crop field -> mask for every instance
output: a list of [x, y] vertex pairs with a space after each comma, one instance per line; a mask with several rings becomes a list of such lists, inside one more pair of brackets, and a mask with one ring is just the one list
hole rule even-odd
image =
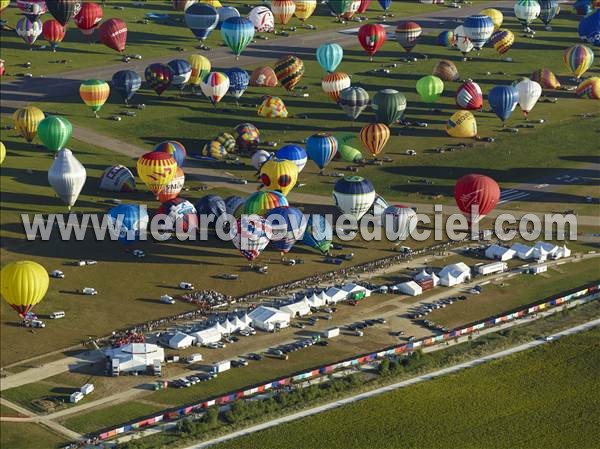
[[600, 352], [596, 349], [600, 331], [596, 329], [585, 333], [563, 338], [553, 343], [448, 376], [412, 386], [234, 440], [214, 447], [221, 449], [284, 448], [288, 449], [312, 447], [377, 448], [442, 448], [453, 446], [496, 449], [542, 447], [550, 449], [568, 447], [576, 440], [578, 447], [591, 449], [597, 445], [597, 429], [600, 424], [597, 408], [598, 379], [595, 375], [600, 365]]

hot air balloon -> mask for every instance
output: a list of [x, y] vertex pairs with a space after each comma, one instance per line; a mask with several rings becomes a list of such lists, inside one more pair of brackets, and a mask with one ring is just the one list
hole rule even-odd
[[437, 38], [437, 44], [445, 47], [450, 48], [454, 47], [456, 42], [455, 37], [453, 31], [446, 30], [441, 32], [440, 33]]
[[504, 127], [504, 122], [508, 119], [515, 108], [519, 100], [519, 96], [515, 87], [511, 86], [496, 86], [489, 91], [488, 96], [488, 101], [492, 110], [502, 121]]
[[251, 165], [258, 171], [259, 171], [261, 166], [272, 157], [273, 157], [273, 153], [263, 150], [257, 150], [251, 157]]
[[197, 0], [172, 0], [172, 6], [175, 10], [184, 12], [187, 8], [197, 2]]
[[289, 21], [295, 12], [296, 6], [295, 2], [292, 0], [272, 0], [271, 5], [271, 9], [276, 23], [285, 26]]
[[200, 226], [204, 229], [204, 223], [208, 224], [207, 228], [215, 228], [218, 219], [225, 220], [227, 214], [226, 203], [220, 196], [214, 195], [205, 195], [195, 203], [195, 208], [197, 212]]
[[158, 200], [162, 203], [172, 200], [178, 197], [179, 194], [183, 188], [185, 183], [185, 174], [181, 167], [178, 167], [175, 175], [173, 178], [158, 195]]
[[87, 176], [84, 166], [76, 159], [71, 150], [65, 148], [58, 151], [53, 163], [48, 172], [48, 182], [62, 201], [66, 204], [69, 210], [75, 203], [85, 183]]
[[316, 8], [317, 4], [317, 0], [295, 0], [295, 9], [294, 14], [303, 24], [314, 12]]
[[541, 10], [540, 5], [537, 0], [517, 0], [514, 6], [514, 12], [517, 19], [522, 23], [523, 27], [526, 31], [530, 30], [529, 26], [533, 21], [539, 17]]
[[250, 79], [250, 86], [259, 87], [275, 87], [278, 83], [277, 77], [274, 71], [271, 67], [265, 66], [256, 68], [252, 73]]
[[422, 33], [422, 28], [418, 23], [409, 21], [407, 22], [401, 22], [397, 25], [395, 35], [398, 42], [405, 50], [406, 52], [410, 53], [412, 49], [416, 46], [418, 40]]
[[63, 117], [57, 116], [48, 116], [39, 123], [37, 131], [39, 137], [42, 142], [51, 152], [55, 153], [65, 147], [72, 134], [72, 126], [70, 122]]
[[220, 143], [225, 149], [228, 153], [235, 153], [236, 151], [236, 139], [230, 133], [224, 132], [216, 136], [214, 140]]
[[530, 79], [539, 83], [545, 89], [558, 89], [562, 86], [556, 77], [553, 72], [546, 68], [535, 70], [531, 75]]
[[552, 29], [550, 25], [551, 22], [558, 13], [560, 9], [559, 0], [538, 0], [540, 7], [540, 12], [539, 16], [540, 20], [544, 23], [546, 30], [550, 31]]
[[247, 215], [251, 215], [253, 214], [261, 216], [266, 215], [268, 211], [276, 207], [289, 205], [288, 201], [282, 193], [274, 191], [263, 189], [252, 194], [247, 197], [244, 203], [243, 214]]
[[4, 162], [6, 155], [6, 148], [3, 142], [0, 141], [0, 165]]
[[341, 91], [351, 86], [351, 80], [349, 76], [345, 73], [341, 72], [334, 72], [329, 74], [323, 78], [321, 83], [322, 89], [328, 96], [337, 103], [339, 100], [339, 96]]
[[288, 118], [288, 112], [284, 102], [281, 98], [274, 96], [264, 96], [262, 102], [259, 106], [257, 110], [257, 114], [262, 117], [275, 118]]
[[494, 31], [494, 24], [491, 18], [486, 15], [475, 15], [466, 18], [463, 25], [466, 35], [472, 42], [475, 49], [480, 51]]
[[214, 160], [220, 160], [226, 157], [228, 153], [225, 149], [220, 143], [213, 140], [204, 145], [201, 151], [201, 155]]
[[371, 61], [372, 61], [375, 54], [381, 47], [384, 43], [386, 39], [386, 32], [384, 27], [380, 24], [365, 24], [360, 27], [358, 33], [358, 41], [362, 47], [369, 56]]
[[356, 12], [360, 14], [361, 14], [365, 13], [368, 9], [370, 5], [372, 0], [361, 0], [360, 3], [360, 4]]
[[99, 180], [98, 187], [101, 190], [117, 192], [134, 192], [136, 185], [135, 178], [130, 169], [122, 165], [119, 164], [106, 168]]
[[402, 241], [408, 239], [413, 232], [417, 228], [418, 220], [417, 213], [410, 207], [402, 205], [393, 205], [388, 207], [383, 211], [382, 218], [382, 225], [386, 230], [386, 235], [389, 239], [392, 235], [395, 240]]
[[529, 79], [525, 79], [517, 84], [515, 87], [518, 93], [518, 103], [525, 117], [527, 118], [528, 114], [533, 108], [542, 94], [542, 88], [540, 84], [535, 81]]
[[198, 227], [198, 221], [197, 212], [193, 204], [189, 201], [179, 197], [163, 202], [156, 212], [157, 215], [164, 215], [169, 218], [173, 226], [171, 230], [187, 232], [188, 230], [197, 229]]
[[230, 18], [235, 17], [240, 17], [240, 13], [235, 7], [229, 6], [225, 6], [217, 9], [218, 16], [219, 16], [218, 22], [216, 28], [220, 30], [222, 26], [223, 22]]
[[333, 229], [331, 225], [323, 215], [309, 215], [307, 219], [306, 228], [302, 240], [303, 244], [316, 249], [324, 254], [328, 253], [331, 247], [333, 238]]
[[498, 30], [502, 25], [503, 21], [503, 16], [502, 12], [497, 9], [491, 8], [487, 8], [480, 11], [479, 14], [483, 15], [487, 15], [492, 21], [494, 25], [494, 30]]
[[600, 77], [592, 77], [585, 80], [579, 84], [576, 90], [576, 93], [579, 97], [593, 99], [597, 100], [600, 99]]
[[306, 164], [308, 156], [305, 150], [301, 147], [293, 144], [285, 145], [275, 152], [275, 157], [280, 160], [287, 160], [292, 162], [297, 166], [299, 174], [303, 170]]
[[334, 72], [341, 62], [343, 58], [343, 48], [339, 44], [333, 43], [326, 43], [317, 48], [316, 53], [317, 60], [319, 64], [326, 72], [330, 73]]
[[102, 8], [99, 4], [90, 2], [82, 2], [79, 10], [74, 17], [75, 23], [84, 35], [89, 36], [93, 33], [98, 24], [102, 20], [103, 14]]
[[374, 157], [380, 153], [388, 142], [390, 135], [390, 130], [388, 126], [382, 123], [376, 123], [374, 124], [369, 124], [363, 127], [360, 132], [360, 137], [363, 147]]
[[35, 42], [42, 32], [43, 27], [42, 23], [39, 19], [31, 20], [27, 17], [22, 17], [17, 23], [15, 27], [16, 32], [18, 36], [22, 38], [27, 44], [31, 46]]
[[291, 161], [283, 159], [277, 159], [276, 157], [268, 159], [260, 168], [260, 172], [259, 179], [263, 186], [270, 190], [281, 192], [284, 196], [288, 195], [295, 185], [297, 181], [299, 172], [295, 163]]
[[254, 216], [248, 217], [241, 217], [232, 228], [230, 234], [234, 245], [247, 260], [251, 262], [256, 259], [264, 248], [268, 245], [270, 237], [272, 233], [269, 223], [263, 218]]
[[352, 120], [355, 120], [369, 104], [369, 95], [362, 87], [356, 86], [351, 86], [341, 91], [339, 95], [339, 99], [338, 103], [346, 113]]
[[81, 6], [80, 2], [76, 0], [47, 0], [46, 5], [50, 13], [61, 25], [65, 26], [69, 21], [79, 10]]
[[309, 158], [319, 167], [321, 172], [326, 167], [336, 154], [338, 145], [337, 139], [329, 133], [321, 132], [308, 137], [306, 141], [306, 151]]
[[137, 169], [138, 175], [146, 185], [151, 192], [158, 198], [158, 196], [172, 180], [176, 176], [177, 162], [170, 154], [160, 151], [154, 151], [145, 154], [140, 157], [137, 162]]
[[257, 6], [250, 10], [248, 17], [252, 22], [254, 27], [257, 32], [270, 32], [274, 31], [274, 18], [273, 14], [270, 9], [265, 6]]
[[226, 207], [226, 211], [228, 215], [231, 215], [237, 217], [241, 216], [242, 211], [245, 200], [238, 196], [234, 195], [228, 197], [224, 199]]
[[110, 87], [105, 81], [94, 79], [83, 82], [80, 86], [79, 92], [81, 98], [84, 102], [94, 113], [97, 118], [98, 116], [98, 112], [109, 98], [110, 92]]
[[353, 0], [329, 0], [328, 5], [332, 13], [337, 17], [339, 21], [342, 21], [345, 14], [351, 11], [352, 9]]
[[247, 71], [237, 67], [235, 68], [229, 69], [225, 72], [230, 82], [229, 88], [228, 92], [237, 99], [236, 100], [240, 98], [246, 90], [249, 84], [250, 76]]
[[37, 304], [42, 301], [47, 291], [49, 284], [49, 277], [48, 273], [44, 267], [37, 263], [32, 261], [17, 261], [5, 265], [0, 272], [0, 289], [2, 296], [7, 303], [24, 319], [28, 312]]
[[347, 162], [359, 163], [363, 161], [364, 157], [362, 153], [357, 149], [350, 145], [349, 146], [349, 141], [353, 139], [355, 135], [350, 135], [349, 138], [345, 138], [345, 136], [338, 136], [338, 148], [337, 155], [339, 155], [340, 160]]
[[50, 45], [52, 51], [56, 51], [58, 44], [64, 39], [65, 33], [65, 27], [58, 21], [53, 19], [49, 19], [43, 23], [42, 30], [42, 34], [44, 38]]
[[273, 246], [282, 253], [288, 253], [296, 242], [301, 239], [305, 232], [307, 221], [301, 211], [296, 208], [288, 206], [272, 208], [267, 214], [266, 219], [272, 230], [272, 238]]
[[227, 92], [230, 84], [227, 75], [221, 72], [210, 72], [201, 83], [201, 89], [203, 93], [211, 102], [215, 106], [224, 96]]
[[480, 86], [472, 80], [466, 80], [458, 89], [455, 96], [455, 102], [459, 108], [467, 110], [481, 110], [483, 106], [483, 95]]
[[118, 232], [118, 240], [123, 244], [128, 245], [136, 241], [140, 240], [141, 236], [146, 232], [149, 222], [149, 218], [146, 207], [135, 204], [121, 204], [110, 209], [108, 215], [109, 220], [113, 223], [114, 227]]
[[120, 19], [112, 18], [101, 24], [99, 28], [99, 39], [101, 43], [114, 50], [120, 52], [124, 52], [126, 45], [128, 28], [126, 23]]
[[378, 2], [384, 11], [385, 13], [386, 16], [387, 14], [387, 12], [392, 3], [392, 0], [378, 0]]
[[510, 30], [506, 29], [499, 29], [493, 33], [490, 39], [490, 44], [495, 48], [499, 55], [505, 54], [512, 46], [515, 40], [514, 35]]
[[573, 3], [573, 8], [576, 14], [581, 16], [585, 16], [589, 14], [592, 10], [592, 0], [576, 0], [574, 4]]
[[190, 78], [188, 82], [192, 87], [199, 86], [202, 80], [211, 70], [211, 64], [208, 58], [202, 55], [197, 54], [189, 57], [189, 60], [192, 70]]
[[192, 72], [192, 68], [190, 63], [184, 59], [175, 59], [170, 61], [167, 65], [171, 70], [173, 74], [171, 84], [178, 89], [183, 90], [188, 82], [191, 76]]
[[173, 77], [173, 73], [168, 65], [160, 63], [154, 63], [146, 67], [144, 75], [147, 85], [155, 91], [159, 96], [171, 85]]
[[458, 208], [465, 216], [470, 223], [476, 223], [494, 209], [500, 198], [500, 189], [498, 185], [492, 178], [479, 174], [471, 174], [461, 177], [456, 183], [454, 189], [454, 195]]
[[12, 118], [14, 126], [17, 132], [30, 143], [32, 142], [37, 133], [39, 124], [45, 117], [44, 113], [38, 108], [34, 106], [27, 106], [27, 107], [18, 109], [14, 112]]
[[111, 82], [112, 88], [120, 94], [126, 104], [140, 88], [142, 81], [140, 76], [134, 70], [120, 70], [113, 75]]
[[455, 44], [458, 49], [462, 54], [465, 60], [467, 59], [467, 55], [474, 47], [472, 41], [467, 37], [463, 26], [461, 25], [454, 30]]
[[565, 50], [563, 54], [563, 59], [565, 64], [570, 70], [573, 75], [578, 79], [592, 66], [594, 59], [594, 53], [589, 47], [582, 45], [575, 45]]
[[452, 137], [463, 138], [472, 138], [477, 136], [477, 128], [476, 119], [470, 111], [462, 110], [456, 112], [451, 116], [446, 125], [446, 133]]
[[23, 15], [28, 18], [32, 21], [36, 20], [42, 15], [48, 11], [45, 0], [17, 0], [16, 4], [18, 8], [22, 11]]
[[442, 93], [444, 89], [444, 83], [438, 76], [429, 75], [419, 79], [416, 84], [416, 89], [421, 98], [423, 102], [429, 104], [431, 108]]
[[350, 4], [348, 6], [345, 11], [341, 14], [340, 18], [343, 20], [348, 20], [352, 19], [360, 6], [360, 4], [361, 0], [351, 0]]
[[378, 122], [390, 125], [400, 120], [404, 114], [406, 107], [406, 97], [401, 93], [393, 89], [383, 89], [376, 93], [372, 101], [371, 106], [375, 111], [376, 118]]
[[212, 6], [205, 3], [194, 3], [187, 8], [184, 14], [185, 24], [200, 41], [205, 41], [216, 26], [219, 18], [217, 10]]
[[0, 13], [6, 9], [10, 4], [10, 0], [0, 0]]
[[348, 176], [338, 180], [334, 186], [333, 193], [333, 197], [336, 205], [341, 212], [347, 215], [354, 217], [357, 221], [371, 208], [376, 196], [375, 189], [370, 181], [359, 176]]
[[241, 123], [236, 126], [235, 130], [238, 135], [236, 139], [237, 146], [241, 150], [251, 151], [257, 148], [260, 142], [260, 133], [256, 126], [250, 123]]
[[237, 60], [241, 53], [251, 42], [254, 36], [254, 26], [249, 19], [241, 17], [231, 17], [222, 24], [221, 31], [221, 35], [225, 43], [229, 47], [236, 57]]
[[582, 19], [578, 27], [578, 32], [581, 39], [595, 46], [600, 46], [600, 9], [597, 9], [595, 12]]
[[298, 83], [304, 74], [304, 65], [302, 60], [295, 56], [289, 55], [277, 61], [274, 67], [274, 71], [279, 82], [288, 92], [292, 92], [294, 88]]
[[5, 73], [5, 61], [2, 59], [0, 59], [0, 77], [2, 77]]
[[174, 158], [176, 162], [179, 167], [183, 167], [185, 164], [187, 153], [185, 146], [181, 142], [173, 140], [168, 140], [157, 144], [152, 151], [158, 152], [162, 152], [170, 155]]
[[442, 80], [448, 82], [455, 81], [459, 79], [459, 74], [458, 70], [456, 66], [452, 61], [446, 60], [440, 60], [436, 65], [433, 70], [433, 75], [438, 77]]

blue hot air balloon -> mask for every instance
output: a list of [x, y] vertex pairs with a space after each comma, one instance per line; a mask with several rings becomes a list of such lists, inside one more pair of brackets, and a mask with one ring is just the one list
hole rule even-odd
[[473, 44], [473, 47], [477, 50], [481, 50], [494, 31], [494, 24], [491, 18], [486, 15], [479, 14], [468, 17], [465, 20], [463, 26], [466, 36], [470, 39]]
[[506, 85], [507, 86], [496, 86], [489, 91], [488, 96], [488, 101], [493, 112], [502, 120], [503, 124], [509, 117], [515, 108], [519, 100], [519, 95], [517, 90], [515, 87]]
[[115, 228], [119, 233], [119, 241], [127, 245], [139, 240], [142, 233], [146, 231], [149, 221], [149, 217], [146, 208], [135, 204], [122, 204], [109, 209], [109, 220], [114, 224]]
[[246, 90], [249, 84], [250, 76], [247, 71], [240, 68], [235, 67], [225, 71], [230, 83], [228, 92], [237, 99], [241, 97]]
[[213, 7], [205, 3], [194, 3], [185, 10], [184, 18], [186, 24], [197, 38], [203, 41], [208, 37], [217, 24], [219, 16], [217, 10]]
[[272, 245], [282, 253], [287, 253], [297, 241], [301, 239], [306, 229], [306, 220], [302, 212], [296, 208], [288, 206], [280, 206], [269, 210], [266, 216], [266, 220], [270, 224], [273, 234], [271, 239]]
[[231, 17], [223, 22], [221, 29], [221, 36], [226, 44], [236, 56], [236, 59], [252, 40], [254, 36], [254, 31], [255, 31], [253, 23], [249, 19], [242, 17]]
[[239, 11], [234, 7], [230, 6], [225, 6], [217, 9], [218, 14], [218, 18], [217, 29], [221, 30], [222, 23], [226, 20], [232, 17], [239, 17], [240, 15]]
[[338, 143], [336, 138], [331, 135], [330, 133], [320, 132], [309, 137], [306, 142], [306, 151], [310, 159], [314, 161], [321, 171], [326, 167], [333, 158], [337, 152]]
[[293, 162], [298, 168], [299, 173], [302, 171], [306, 164], [308, 155], [306, 151], [301, 147], [297, 145], [292, 144], [288, 144], [280, 148], [275, 154], [275, 158], [282, 160], [289, 160]]
[[189, 80], [191, 76], [192, 71], [192, 67], [190, 63], [186, 60], [182, 59], [175, 59], [166, 64], [172, 69], [173, 75], [171, 85], [182, 90], [183, 90], [185, 86]]
[[378, 0], [378, 2], [384, 11], [387, 13], [388, 10], [391, 5], [392, 1], [393, 0]]
[[560, 8], [559, 1], [557, 0], [537, 0], [540, 5], [540, 13], [539, 17], [546, 27], [547, 30], [550, 30], [550, 23], [554, 18], [557, 14]]
[[334, 72], [341, 62], [343, 58], [343, 48], [339, 44], [333, 43], [324, 44], [317, 48], [316, 53], [317, 60], [320, 65], [323, 69], [329, 73]]
[[195, 205], [195, 208], [198, 215], [199, 225], [202, 228], [208, 224], [208, 220], [212, 220], [208, 226], [208, 228], [214, 228], [217, 221], [220, 217], [224, 217], [227, 213], [225, 201], [220, 196], [214, 195], [206, 195], [198, 200]]
[[323, 215], [310, 215], [307, 220], [307, 225], [302, 239], [302, 243], [310, 247], [317, 249], [323, 253], [328, 253], [331, 247], [333, 238], [333, 229], [331, 225]]
[[117, 91], [122, 97], [125, 103], [127, 103], [139, 89], [142, 81], [140, 75], [132, 70], [122, 70], [115, 73], [112, 78], [111, 82], [113, 89]]
[[579, 32], [580, 38], [586, 41], [595, 46], [600, 46], [600, 9], [596, 9], [596, 11], [588, 16], [581, 20], [578, 30]]

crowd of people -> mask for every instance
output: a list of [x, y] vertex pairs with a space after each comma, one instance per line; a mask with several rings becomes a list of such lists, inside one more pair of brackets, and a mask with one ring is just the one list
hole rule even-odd
[[213, 290], [200, 290], [198, 291], [194, 291], [180, 296], [179, 299], [195, 304], [202, 310], [212, 310], [218, 308], [225, 307], [236, 301], [233, 296], [224, 294]]

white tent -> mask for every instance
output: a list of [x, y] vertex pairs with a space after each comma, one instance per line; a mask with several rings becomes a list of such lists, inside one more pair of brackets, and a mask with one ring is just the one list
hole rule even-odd
[[488, 246], [485, 252], [485, 257], [489, 259], [496, 260], [504, 262], [509, 260], [516, 256], [516, 251], [510, 248], [495, 244]]
[[213, 327], [207, 329], [196, 332], [192, 334], [196, 339], [198, 345], [205, 345], [217, 342], [221, 340], [222, 334], [217, 330]]
[[311, 312], [309, 301], [310, 300], [305, 299], [280, 307], [279, 310], [288, 313], [293, 318], [305, 316], [310, 314]]
[[318, 295], [314, 293], [313, 293], [307, 300], [310, 306], [318, 308], [324, 306], [327, 302], [327, 301], [323, 299]]
[[175, 349], [183, 349], [192, 346], [196, 342], [196, 338], [190, 335], [181, 332], [177, 332], [169, 339], [167, 344], [170, 348]]
[[222, 332], [225, 334], [231, 334], [235, 332], [236, 330], [235, 326], [233, 326], [231, 322], [227, 319], [226, 320], [218, 324], [222, 327], [224, 331]]
[[439, 285], [440, 281], [439, 277], [434, 273], [428, 273], [424, 268], [421, 272], [414, 276], [413, 281], [418, 282], [425, 281], [431, 279], [433, 280], [433, 285], [434, 287]]
[[339, 289], [335, 287], [330, 287], [325, 293], [329, 299], [328, 298], [328, 302], [332, 303], [336, 303], [343, 300], [347, 299], [348, 293], [343, 290]]
[[249, 314], [253, 327], [267, 331], [272, 331], [283, 328], [288, 327], [290, 323], [290, 314], [272, 307], [259, 306]]
[[515, 251], [516, 255], [519, 259], [526, 260], [532, 259], [535, 257], [534, 254], [534, 248], [528, 246], [520, 243], [514, 243], [511, 247], [512, 250]]
[[545, 260], [548, 258], [555, 258], [555, 256], [560, 250], [561, 252], [561, 247], [558, 246], [551, 243], [543, 242], [536, 242], [533, 248], [534, 258], [538, 260]]
[[328, 297], [324, 291], [322, 291], [316, 295], [321, 300], [323, 305], [327, 304], [329, 298]]
[[347, 296], [353, 293], [365, 291], [365, 296], [367, 297], [371, 295], [371, 291], [362, 286], [352, 283], [348, 283], [350, 284], [345, 284], [342, 288], [342, 290], [346, 292]]
[[251, 327], [252, 325], [252, 320], [246, 312], [240, 319], [243, 323], [245, 326], [245, 328]]
[[396, 285], [399, 292], [411, 296], [415, 296], [422, 295], [423, 291], [420, 285], [413, 281], [410, 281], [402, 283]]
[[215, 323], [213, 327], [214, 327], [216, 331], [217, 331], [221, 334], [224, 334], [228, 333], [227, 329], [224, 327], [223, 326], [221, 323], [217, 322], [218, 323]]
[[561, 247], [552, 255], [552, 259], [557, 259], [569, 257], [571, 256], [571, 251], [570, 249], [566, 247], [566, 244]]
[[445, 286], [452, 286], [467, 282], [471, 277], [471, 271], [469, 267], [462, 262], [458, 263], [449, 265], [445, 267], [440, 271], [438, 275], [440, 279], [440, 283]]
[[164, 362], [164, 350], [156, 345], [147, 343], [131, 343], [118, 348], [114, 348], [106, 351], [106, 355], [112, 360], [118, 360], [119, 372], [126, 372], [145, 371], [148, 366], [153, 366], [155, 361]]
[[231, 320], [237, 331], [245, 329], [249, 326], [237, 316], [232, 320]]

